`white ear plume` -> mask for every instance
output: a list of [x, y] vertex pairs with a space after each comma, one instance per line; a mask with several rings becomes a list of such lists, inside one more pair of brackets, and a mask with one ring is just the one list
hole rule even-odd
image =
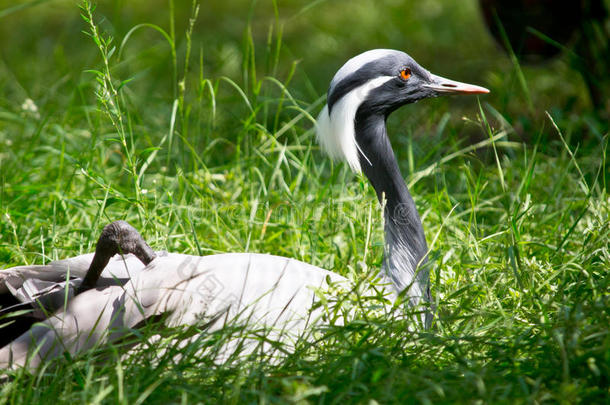
[[381, 86], [388, 81], [394, 78], [393, 76], [380, 76], [367, 82], [349, 92], [334, 104], [331, 113], [328, 112], [328, 105], [324, 106], [317, 119], [316, 130], [318, 141], [323, 149], [330, 156], [335, 159], [346, 161], [352, 170], [359, 173], [361, 169], [358, 152], [359, 150], [366, 159], [366, 156], [360, 149], [356, 141], [354, 124], [356, 113], [359, 107], [371, 91]]

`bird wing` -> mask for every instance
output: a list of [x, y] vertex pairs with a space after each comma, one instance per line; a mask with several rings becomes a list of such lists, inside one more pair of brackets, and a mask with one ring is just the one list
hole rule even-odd
[[[82, 281], [93, 259], [93, 253], [89, 253], [70, 258], [51, 262], [46, 265], [39, 265], [19, 266], [4, 270], [0, 270], [0, 294], [12, 294], [20, 303], [28, 303], [59, 291], [63, 297], [67, 284], [69, 288], [69, 297], [73, 297], [73, 291]], [[118, 255], [113, 256], [103, 271], [97, 284], [100, 287], [117, 284], [123, 284], [134, 275], [139, 273], [145, 266], [134, 254]], [[53, 311], [59, 308], [59, 304], [49, 306]], [[161, 256], [166, 255], [166, 252], [156, 252]], [[49, 303], [57, 300], [50, 299]]]

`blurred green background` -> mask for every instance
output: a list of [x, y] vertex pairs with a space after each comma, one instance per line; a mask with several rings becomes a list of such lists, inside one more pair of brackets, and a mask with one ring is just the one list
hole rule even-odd
[[[298, 64], [289, 88], [295, 97], [310, 103], [325, 93], [330, 78], [345, 60], [365, 50], [384, 47], [404, 50], [430, 71], [458, 80], [476, 83], [491, 88], [492, 94], [485, 98], [514, 128], [518, 138], [530, 139], [538, 130], [545, 110], [551, 111], [569, 134], [576, 131], [579, 139], [588, 136], [601, 137], [607, 129], [607, 123], [592, 114], [591, 102], [581, 76], [571, 68], [568, 58], [563, 54], [547, 63], [523, 67], [525, 83], [520, 82], [516, 66], [489, 35], [477, 2], [473, 0], [374, 1], [370, 0], [340, 1], [267, 1], [228, 0], [202, 2], [193, 33], [193, 58], [203, 57], [204, 74], [209, 77], [227, 76], [241, 83], [244, 44], [251, 33], [257, 54], [256, 60], [259, 76], [274, 75], [283, 82], [288, 76], [293, 63]], [[74, 1], [45, 0], [32, 2], [3, 2], [0, 13], [0, 35], [2, 46], [0, 53], [0, 107], [12, 111], [28, 98], [34, 100], [42, 115], [53, 114], [56, 108], [66, 108], [75, 97], [91, 97], [91, 92], [74, 93], [88, 82], [90, 77], [83, 78], [83, 71], [99, 64], [99, 54], [83, 32], [84, 25]], [[135, 77], [129, 85], [138, 105], [140, 100], [161, 99], [171, 105], [176, 85], [172, 82], [170, 49], [159, 33], [146, 29], [137, 31], [124, 48], [119, 78]], [[96, 11], [102, 28], [119, 42], [132, 27], [140, 23], [153, 23], [171, 32], [170, 20], [174, 22], [179, 55], [185, 52], [184, 34], [193, 5], [187, 1], [176, 2], [173, 20], [168, 1], [101, 1]], [[458, 105], [465, 103], [470, 106], [470, 100], [436, 100], [421, 108], [403, 111], [398, 114], [400, 122], [418, 122], [407, 119], [414, 113], [430, 116], [446, 112], [438, 106], [452, 103], [452, 115], [458, 119], [461, 115]], [[269, 42], [270, 34], [282, 40], [277, 67], [270, 62], [274, 44]], [[144, 118], [153, 120], [160, 114], [148, 102]], [[179, 65], [185, 59], [177, 57]]]

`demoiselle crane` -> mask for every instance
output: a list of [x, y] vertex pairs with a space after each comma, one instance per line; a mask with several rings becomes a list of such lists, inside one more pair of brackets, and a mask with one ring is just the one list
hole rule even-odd
[[[33, 367], [66, 351], [72, 354], [117, 339], [149, 317], [165, 314], [165, 324], [172, 326], [208, 321], [208, 330], [221, 329], [227, 320], [248, 322], [298, 334], [322, 316], [322, 309], [311, 310], [318, 293], [330, 285], [350, 284], [345, 278], [335, 273], [292, 259], [264, 254], [230, 253], [202, 257], [173, 253], [155, 254], [128, 223], [118, 222], [106, 226], [97, 246], [95, 256], [85, 255], [52, 263], [45, 267], [25, 266], [1, 272], [0, 293], [9, 290], [22, 299], [18, 289], [32, 278], [44, 278], [48, 270], [52, 273], [51, 284], [65, 279], [67, 272], [80, 277], [87, 273], [78, 294], [43, 322], [37, 324], [0, 350], [0, 367]], [[316, 131], [322, 148], [332, 157], [345, 161], [356, 172], [363, 172], [371, 183], [384, 210], [386, 252], [379, 278], [381, 287], [392, 301], [401, 293], [412, 306], [430, 300], [429, 273], [421, 265], [426, 261], [427, 247], [423, 228], [413, 200], [402, 177], [386, 131], [386, 119], [396, 108], [422, 99], [448, 94], [477, 94], [490, 92], [485, 88], [446, 79], [429, 73], [403, 51], [378, 49], [365, 52], [351, 59], [340, 68], [330, 83], [326, 105], [318, 116]], [[424, 327], [429, 325], [432, 315], [425, 313]], [[127, 254], [124, 259], [112, 256], [117, 252]]]

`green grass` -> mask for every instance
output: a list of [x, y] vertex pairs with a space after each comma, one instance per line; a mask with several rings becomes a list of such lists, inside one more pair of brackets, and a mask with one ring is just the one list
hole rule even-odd
[[[610, 395], [610, 245], [610, 212], [607, 123], [594, 117], [581, 82], [560, 59], [545, 68], [514, 65], [486, 38], [473, 3], [427, 1], [409, 8], [390, 1], [378, 8], [375, 2], [249, 3], [244, 1], [197, 5], [107, 2], [83, 20], [72, 3], [57, 1], [0, 13], [0, 29], [8, 47], [0, 55], [0, 261], [2, 267], [49, 261], [91, 251], [103, 225], [121, 218], [132, 223], [155, 249], [203, 255], [221, 252], [264, 252], [291, 257], [359, 279], [367, 270], [379, 268], [383, 252], [382, 214], [367, 179], [351, 174], [343, 164], [332, 164], [317, 148], [312, 125], [333, 72], [349, 57], [369, 47], [403, 47], [425, 66], [438, 74], [491, 87], [490, 97], [430, 100], [401, 109], [388, 122], [393, 145], [423, 220], [431, 251], [432, 289], [438, 311], [431, 331], [409, 333], [406, 322], [363, 313], [349, 325], [327, 328], [315, 345], [304, 342], [277, 365], [256, 357], [217, 365], [196, 349], [215, 347], [242, 329], [203, 335], [174, 358], [173, 339], [192, 335], [192, 330], [162, 330], [163, 355], [146, 340], [160, 331], [153, 325], [114, 347], [55, 362], [33, 375], [17, 371], [12, 381], [0, 387], [0, 403], [74, 402], [139, 403], [368, 403], [605, 403]], [[144, 342], [132, 356], [124, 346]]]

